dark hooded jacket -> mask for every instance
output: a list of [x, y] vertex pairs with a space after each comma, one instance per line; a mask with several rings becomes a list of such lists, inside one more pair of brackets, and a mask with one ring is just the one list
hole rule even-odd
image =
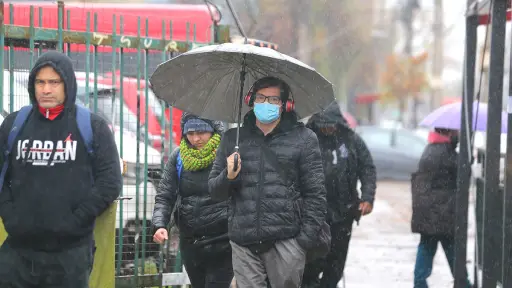
[[455, 229], [455, 198], [457, 187], [457, 168], [458, 154], [455, 150], [457, 145], [449, 138], [433, 132], [429, 136], [429, 144], [425, 149], [419, 162], [418, 171], [412, 175], [412, 219], [411, 224], [412, 232], [429, 235], [436, 235], [453, 236]]
[[[358, 210], [359, 196], [357, 189], [357, 182], [361, 181], [361, 200], [373, 204], [376, 188], [376, 172], [371, 155], [366, 145], [359, 135], [352, 130], [343, 116], [339, 107], [336, 103], [332, 103], [324, 112], [314, 114], [308, 121], [307, 127], [311, 129], [317, 134], [322, 154], [326, 184], [328, 208], [328, 222], [333, 223], [352, 219], [356, 215]], [[334, 126], [337, 128], [334, 135], [325, 135], [319, 129], [327, 126]]]
[[[217, 151], [217, 155], [209, 180], [210, 192], [213, 198], [224, 200], [230, 198], [229, 238], [239, 245], [248, 246], [263, 244], [296, 237], [300, 245], [305, 249], [311, 248], [317, 241], [321, 225], [325, 220], [326, 206], [324, 178], [317, 138], [313, 132], [298, 121], [295, 113], [283, 113], [279, 124], [273, 131], [265, 136], [256, 125], [255, 113], [251, 110], [246, 114], [240, 133], [239, 151], [241, 156], [241, 171], [233, 181], [227, 178], [227, 159], [234, 151], [236, 140], [236, 128], [226, 132]], [[271, 155], [266, 151], [271, 150]]]
[[[10, 157], [1, 161], [10, 161], [9, 167], [0, 196], [0, 215], [9, 236], [7, 240], [11, 246], [43, 251], [59, 251], [92, 241], [95, 219], [119, 196], [122, 186], [119, 156], [113, 135], [104, 119], [91, 113], [91, 124], [93, 132], [93, 144], [94, 154], [91, 158], [87, 151], [77, 127], [75, 102], [77, 86], [71, 60], [63, 54], [55, 51], [51, 51], [42, 55], [37, 61], [29, 76], [28, 89], [33, 108], [21, 131], [14, 142]], [[42, 67], [52, 66], [62, 78], [66, 96], [63, 111], [53, 120], [46, 119], [39, 111], [35, 95], [34, 81], [37, 73]], [[8, 115], [0, 127], [0, 141], [5, 147], [9, 133], [18, 112]], [[44, 162], [48, 158], [53, 160]]]
[[[227, 233], [228, 223], [228, 205], [226, 201], [218, 201], [211, 198], [208, 191], [208, 178], [212, 165], [205, 169], [198, 171], [188, 171], [183, 168], [180, 181], [178, 182], [176, 165], [179, 148], [178, 146], [171, 154], [163, 172], [163, 178], [160, 183], [158, 193], [155, 197], [155, 203], [152, 221], [155, 229], [164, 228], [168, 225], [179, 194], [181, 198], [177, 205], [179, 206], [174, 214], [181, 236], [187, 238], [198, 238], [206, 236], [218, 236]], [[221, 122], [213, 122], [205, 119], [201, 119], [211, 124], [216, 133], [220, 134], [224, 131]], [[189, 119], [198, 117], [190, 114], [184, 113], [181, 120], [181, 128], [184, 132], [184, 125]]]

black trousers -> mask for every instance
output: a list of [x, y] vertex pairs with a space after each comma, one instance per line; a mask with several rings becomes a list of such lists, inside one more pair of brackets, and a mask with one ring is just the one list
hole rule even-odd
[[[313, 288], [336, 288], [338, 283], [342, 278], [348, 251], [352, 230], [352, 220], [341, 223], [335, 223], [331, 224], [331, 249], [327, 256], [325, 257], [306, 264], [301, 287]], [[323, 273], [321, 278], [319, 278], [320, 273]]]
[[192, 286], [192, 288], [229, 288], [231, 284], [234, 274], [232, 264], [232, 257], [230, 249], [224, 253], [220, 253], [214, 256], [206, 256], [202, 250], [192, 245], [182, 238], [180, 238], [180, 247], [183, 263], [184, 264]]
[[20, 249], [12, 247], [6, 242], [0, 248], [0, 288], [67, 288], [71, 287], [78, 288], [89, 288], [89, 277], [92, 270], [93, 258], [93, 244], [82, 246], [59, 252], [43, 252], [33, 251], [26, 249]]

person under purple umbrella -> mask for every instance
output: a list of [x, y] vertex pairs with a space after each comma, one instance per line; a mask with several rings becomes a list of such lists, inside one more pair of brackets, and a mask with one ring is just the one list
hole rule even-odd
[[[418, 170], [411, 175], [412, 206], [411, 229], [413, 233], [420, 234], [420, 242], [418, 246], [414, 271], [414, 288], [428, 288], [427, 280], [431, 275], [438, 246], [440, 242], [453, 275], [455, 244], [455, 220], [457, 181], [457, 170], [458, 154], [456, 150], [459, 140], [459, 129], [435, 128], [429, 135], [428, 140], [429, 144], [425, 148], [418, 165]], [[467, 279], [464, 288], [473, 288], [471, 282]], [[465, 274], [467, 278], [467, 269]]]
[[[423, 119], [419, 125], [421, 126], [433, 128], [441, 128], [455, 130], [460, 130], [461, 124], [461, 103], [452, 103], [440, 107], [432, 112]], [[480, 103], [476, 101], [473, 104], [473, 116], [471, 130], [486, 132], [487, 128], [487, 121], [488, 107], [487, 103]], [[501, 130], [502, 134], [507, 132], [507, 115], [505, 111], [502, 111], [502, 117]]]

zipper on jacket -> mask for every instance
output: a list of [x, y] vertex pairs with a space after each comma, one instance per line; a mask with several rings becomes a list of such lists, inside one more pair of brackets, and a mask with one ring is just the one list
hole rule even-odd
[[[264, 155], [262, 148], [260, 146], [260, 160], [259, 179], [257, 185], [258, 190], [257, 203], [257, 237], [260, 244], [262, 243], [261, 238], [261, 219], [260, 215], [261, 205], [261, 195], [263, 192], [262, 186], [264, 178], [264, 163], [263, 159]], [[266, 145], [266, 142], [265, 144], [262, 145]]]

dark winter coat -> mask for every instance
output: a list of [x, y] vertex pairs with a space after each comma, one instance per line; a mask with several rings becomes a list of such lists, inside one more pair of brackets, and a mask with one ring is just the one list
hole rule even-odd
[[[227, 234], [228, 222], [228, 205], [226, 201], [218, 201], [211, 198], [209, 194], [208, 185], [208, 178], [212, 165], [205, 169], [198, 171], [192, 171], [182, 170], [181, 178], [178, 184], [176, 165], [179, 146], [171, 154], [163, 172], [163, 178], [160, 183], [158, 193], [155, 197], [155, 205], [152, 220], [155, 229], [164, 228], [168, 225], [179, 194], [182, 197], [174, 216], [182, 237], [199, 239], [204, 236], [218, 236], [223, 234]], [[222, 133], [223, 128], [221, 122], [210, 122], [218, 134]], [[196, 117], [185, 113], [182, 117], [181, 124], [182, 132], [185, 122], [192, 117]]]
[[426, 147], [420, 160], [418, 171], [412, 175], [412, 209], [413, 211], [411, 224], [412, 232], [430, 235], [442, 235], [453, 236], [455, 228], [455, 199], [457, 184], [457, 163], [458, 155], [455, 149], [455, 145], [449, 142], [443, 142], [435, 141]]
[[[212, 197], [222, 200], [230, 198], [229, 236], [232, 241], [243, 246], [257, 245], [295, 237], [303, 249], [309, 249], [317, 240], [321, 224], [325, 221], [326, 205], [324, 177], [317, 137], [313, 132], [298, 121], [294, 113], [284, 113], [280, 123], [272, 132], [265, 136], [255, 123], [254, 111], [249, 111], [245, 117], [243, 126], [240, 130], [240, 139], [241, 171], [237, 178], [231, 181], [227, 179], [226, 160], [234, 151], [236, 135], [236, 129], [228, 130], [222, 139], [210, 177], [210, 190]], [[287, 173], [288, 182], [284, 180], [283, 172]]]
[[[33, 108], [15, 140], [10, 156], [2, 161], [9, 161], [9, 166], [0, 195], [0, 214], [8, 234], [7, 241], [11, 246], [41, 251], [61, 251], [82, 245], [92, 243], [95, 219], [116, 200], [122, 189], [121, 167], [114, 136], [105, 120], [96, 114], [91, 113], [91, 124], [93, 135], [93, 146], [94, 152], [92, 156], [88, 153], [77, 125], [75, 104], [77, 88], [76, 80], [72, 65], [71, 59], [64, 54], [50, 50], [38, 59], [29, 75], [28, 90]], [[39, 110], [35, 94], [35, 82], [38, 71], [50, 65], [62, 77], [65, 93], [64, 110], [53, 120], [46, 118]], [[0, 127], [0, 143], [4, 148], [18, 112], [14, 112], [7, 116]], [[46, 156], [54, 161], [44, 162]], [[21, 149], [22, 145], [26, 145], [27, 150]]]
[[[352, 130], [343, 116], [338, 105], [333, 103], [323, 112], [315, 114], [309, 119], [307, 126], [317, 134], [322, 154], [326, 183], [328, 210], [328, 221], [331, 223], [342, 222], [353, 219], [358, 213], [358, 206], [360, 199], [357, 187], [358, 180], [361, 182], [361, 200], [373, 204], [375, 196], [376, 186], [376, 172], [371, 155], [366, 145], [359, 135]], [[335, 135], [326, 135], [321, 132], [320, 128], [335, 125], [337, 128]]]

